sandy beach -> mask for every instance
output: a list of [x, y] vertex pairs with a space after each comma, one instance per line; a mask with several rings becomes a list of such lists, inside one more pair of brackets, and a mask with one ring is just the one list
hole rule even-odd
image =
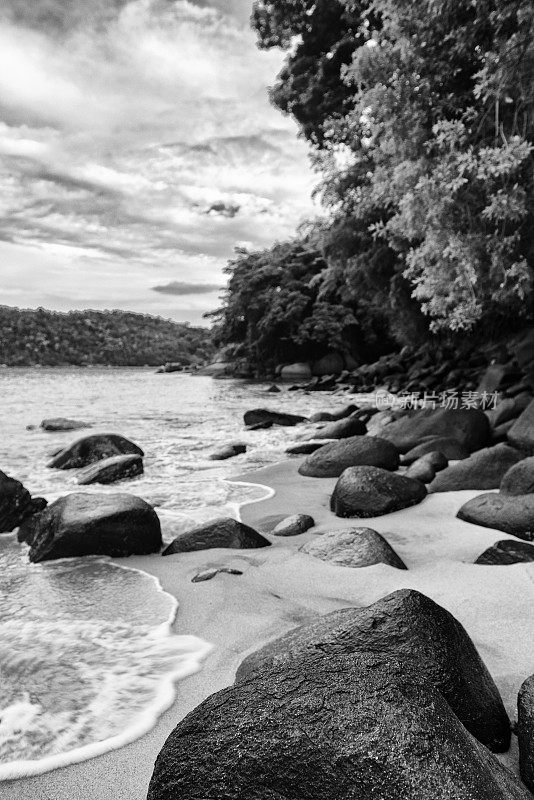
[[[317, 524], [311, 532], [291, 538], [270, 537], [273, 547], [250, 551], [210, 550], [168, 556], [131, 557], [122, 563], [157, 576], [164, 590], [176, 597], [180, 605], [174, 627], [177, 633], [195, 635], [214, 645], [201, 670], [176, 684], [176, 699], [151, 732], [128, 746], [88, 761], [39, 776], [2, 783], [2, 799], [11, 800], [141, 800], [145, 798], [155, 759], [165, 739], [178, 722], [208, 695], [232, 683], [236, 668], [246, 654], [314, 616], [347, 606], [365, 606], [398, 588], [416, 588], [449, 610], [465, 626], [498, 685], [510, 718], [514, 718], [517, 693], [523, 680], [534, 672], [534, 655], [530, 644], [534, 638], [534, 564], [518, 564], [504, 567], [473, 565], [475, 558], [497, 540], [511, 537], [455, 519], [460, 505], [481, 492], [469, 491], [429, 495], [419, 506], [369, 520], [340, 520], [329, 511], [328, 501], [336, 479], [305, 478], [296, 473], [301, 459], [295, 458], [234, 479], [273, 488], [271, 498], [241, 506], [241, 520], [267, 534], [281, 518], [296, 513], [312, 514]], [[365, 525], [382, 533], [406, 564], [408, 572], [381, 565], [357, 569], [333, 566], [298, 551], [305, 542], [327, 531], [353, 528]], [[243, 575], [220, 574], [208, 581], [193, 584], [190, 579], [202, 569], [224, 565], [242, 570]], [[500, 758], [516, 770], [515, 737], [511, 751]]]

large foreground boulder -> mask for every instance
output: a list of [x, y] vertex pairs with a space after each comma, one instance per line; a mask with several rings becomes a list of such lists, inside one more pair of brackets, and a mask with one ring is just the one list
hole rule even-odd
[[516, 420], [512, 426], [508, 431], [507, 436], [509, 441], [512, 445], [521, 449], [528, 455], [534, 455], [534, 399], [529, 404]]
[[241, 522], [231, 518], [220, 518], [200, 525], [187, 532], [180, 535], [162, 552], [163, 556], [171, 555], [179, 553], [218, 548], [245, 549], [251, 549], [269, 546], [270, 542], [255, 530]]
[[159, 520], [153, 508], [141, 498], [128, 494], [92, 494], [74, 493], [62, 497], [37, 514], [24, 521], [19, 530], [19, 540], [27, 542], [30, 546], [29, 559], [34, 562], [89, 555], [106, 555], [116, 557], [153, 553], [160, 550], [162, 542]]
[[357, 568], [383, 563], [399, 569], [407, 569], [406, 565], [389, 544], [378, 532], [368, 528], [354, 528], [356, 529], [329, 532], [314, 539], [301, 547], [302, 552], [337, 566]]
[[76, 480], [79, 485], [87, 485], [95, 483], [108, 484], [134, 477], [143, 473], [144, 470], [142, 457], [137, 454], [126, 454], [103, 459], [94, 463], [83, 469], [77, 475]]
[[504, 476], [510, 468], [522, 460], [525, 456], [520, 451], [505, 444], [498, 444], [492, 447], [482, 449], [472, 454], [468, 458], [451, 465], [439, 473], [429, 485], [429, 492], [440, 492], [477, 489], [493, 489], [498, 488]]
[[395, 446], [381, 438], [368, 436], [354, 436], [338, 442], [333, 442], [325, 445], [315, 452], [304, 459], [299, 468], [299, 473], [304, 476], [321, 478], [334, 477], [339, 477], [347, 467], [362, 465], [374, 466], [389, 470], [397, 470], [399, 463], [399, 453]]
[[244, 417], [244, 422], [246, 426], [253, 426], [268, 423], [284, 426], [294, 426], [302, 422], [307, 421], [307, 417], [264, 409], [256, 409], [245, 412]]
[[534, 561], [534, 546], [525, 542], [509, 539], [496, 542], [493, 546], [485, 550], [476, 560], [474, 564], [485, 565], [509, 565], [517, 563], [522, 563]]
[[42, 420], [40, 427], [46, 431], [53, 432], [61, 432], [87, 428], [91, 427], [91, 423], [62, 417], [58, 417], [56, 418], [47, 418]]
[[518, 696], [518, 716], [517, 731], [519, 750], [519, 756], [520, 772], [522, 780], [530, 790], [534, 792], [534, 675], [526, 679], [520, 689]]
[[338, 480], [331, 498], [330, 506], [332, 511], [339, 517], [354, 517], [365, 518], [379, 516], [418, 504], [427, 496], [427, 490], [423, 483], [405, 476], [375, 467], [365, 466], [357, 466], [346, 469]]
[[502, 531], [528, 541], [534, 539], [534, 494], [520, 495], [510, 495], [499, 493], [485, 493], [470, 500], [461, 507], [457, 514], [458, 518], [477, 525]]
[[25, 488], [21, 482], [8, 476], [4, 472], [0, 471], [0, 533], [9, 532], [13, 530], [20, 525], [24, 518], [34, 513], [36, 509], [34, 505], [29, 491]]
[[62, 469], [70, 469], [83, 467], [103, 459], [124, 454], [136, 454], [140, 456], [144, 455], [142, 449], [134, 443], [122, 436], [115, 434], [96, 434], [82, 437], [56, 453], [48, 463], [47, 467]]
[[[401, 452], [405, 453], [420, 444], [428, 437], [442, 437], [454, 439], [470, 452], [476, 451], [490, 443], [490, 424], [484, 412], [478, 409], [437, 409], [426, 408], [420, 409], [391, 422], [383, 429], [381, 436], [396, 445]], [[441, 447], [433, 447], [432, 449], [441, 449]], [[448, 453], [443, 453], [449, 458]]]
[[514, 495], [520, 495], [534, 493], [534, 457], [529, 457], [522, 460], [510, 468], [503, 477], [500, 486], [500, 491], [507, 494]]

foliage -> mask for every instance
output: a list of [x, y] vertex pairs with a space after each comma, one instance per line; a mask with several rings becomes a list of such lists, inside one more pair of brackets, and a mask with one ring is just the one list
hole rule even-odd
[[209, 329], [175, 323], [158, 317], [120, 311], [76, 311], [61, 313], [41, 309], [29, 311], [0, 305], [0, 363], [10, 366], [22, 366], [39, 365], [52, 366], [75, 365], [79, 366], [94, 365], [133, 366], [158, 365], [167, 362], [181, 362], [185, 364], [206, 361], [213, 352]]

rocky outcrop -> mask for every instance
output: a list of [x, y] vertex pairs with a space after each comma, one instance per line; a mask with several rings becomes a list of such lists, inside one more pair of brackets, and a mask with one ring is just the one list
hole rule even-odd
[[230, 443], [220, 448], [209, 456], [209, 460], [226, 460], [246, 452], [247, 446], [241, 443]]
[[485, 550], [476, 560], [474, 564], [485, 565], [508, 565], [534, 561], [534, 546], [525, 542], [508, 539], [496, 542], [493, 546]]
[[29, 559], [34, 562], [89, 555], [106, 555], [116, 557], [123, 557], [135, 554], [147, 554], [159, 551], [162, 545], [161, 533], [159, 520], [153, 508], [141, 498], [128, 494], [92, 494], [74, 493], [62, 497], [37, 514], [25, 520], [19, 530], [19, 540], [30, 544]]
[[380, 534], [370, 528], [356, 528], [351, 530], [335, 531], [324, 534], [302, 546], [301, 551], [322, 560], [338, 566], [357, 568], [383, 563], [399, 569], [407, 569], [406, 565], [389, 544]]
[[534, 455], [534, 400], [532, 400], [508, 431], [507, 436], [510, 444], [522, 450], [529, 455]]
[[80, 485], [87, 485], [95, 483], [108, 484], [140, 475], [144, 472], [143, 461], [141, 456], [136, 454], [126, 454], [112, 457], [100, 460], [86, 467], [79, 472], [76, 478], [76, 482]]
[[410, 465], [423, 456], [436, 451], [440, 452], [446, 457], [448, 461], [461, 460], [469, 457], [469, 452], [466, 447], [458, 442], [457, 440], [445, 437], [427, 437], [424, 442], [408, 451], [408, 452], [401, 456], [401, 463], [405, 465]]
[[528, 457], [513, 466], [505, 473], [500, 484], [500, 491], [507, 494], [514, 495], [520, 495], [534, 493], [534, 457]]
[[300, 423], [307, 421], [307, 418], [302, 416], [265, 409], [256, 409], [245, 412], [244, 417], [244, 422], [246, 426], [254, 426], [266, 423], [276, 424], [282, 426], [294, 426]]
[[207, 523], [199, 525], [189, 531], [182, 534], [166, 547], [162, 554], [164, 556], [187, 552], [217, 548], [246, 549], [251, 549], [269, 546], [270, 542], [255, 530], [241, 522], [231, 518], [219, 518]]
[[11, 477], [0, 471], [0, 533], [9, 532], [18, 527], [24, 519], [39, 510], [32, 499], [29, 491], [25, 488], [21, 482]]
[[517, 733], [519, 749], [519, 761], [521, 778], [527, 787], [534, 792], [534, 676], [530, 676], [521, 686], [518, 696], [518, 702]]
[[48, 418], [41, 421], [40, 427], [45, 430], [51, 432], [58, 432], [76, 430], [91, 427], [91, 423], [60, 417], [56, 418]]
[[314, 432], [311, 436], [315, 439], [344, 439], [358, 435], [364, 435], [366, 432], [366, 425], [362, 422], [357, 414], [340, 420], [329, 423], [319, 430]]
[[374, 466], [390, 470], [396, 470], [399, 464], [399, 453], [395, 446], [381, 438], [368, 436], [353, 436], [338, 442], [329, 443], [304, 459], [299, 468], [299, 473], [304, 476], [320, 478], [337, 477], [348, 467], [361, 465]]
[[134, 443], [122, 436], [115, 434], [96, 434], [80, 438], [66, 447], [58, 451], [46, 465], [51, 468], [64, 469], [70, 469], [84, 467], [100, 460], [120, 455], [129, 454], [144, 455], [142, 449]]
[[463, 505], [457, 513], [458, 518], [477, 525], [502, 531], [528, 541], [534, 539], [534, 494], [520, 495], [511, 495], [500, 493], [488, 493], [477, 496]]
[[330, 506], [332, 511], [339, 517], [348, 518], [352, 517], [365, 518], [379, 516], [409, 507], [419, 503], [426, 497], [427, 491], [424, 484], [411, 478], [379, 468], [368, 466], [357, 466], [346, 469], [338, 480], [331, 498]]
[[[425, 408], [413, 412], [389, 423], [384, 427], [381, 436], [396, 445], [401, 452], [405, 453], [423, 442], [426, 437], [442, 437], [454, 439], [466, 448], [470, 453], [488, 445], [490, 438], [490, 426], [487, 418], [483, 411], [473, 408], [456, 410], [443, 408], [436, 409]], [[442, 449], [434, 447], [432, 449]]]
[[493, 489], [498, 488], [504, 476], [512, 466], [518, 464], [524, 457], [520, 451], [505, 444], [499, 444], [492, 447], [483, 449], [471, 454], [468, 458], [451, 465], [439, 473], [430, 484], [429, 492], [441, 492], [474, 489]]
[[315, 521], [310, 515], [304, 514], [295, 514], [284, 519], [276, 525], [272, 532], [276, 536], [293, 536], [302, 534], [311, 528], [315, 526]]

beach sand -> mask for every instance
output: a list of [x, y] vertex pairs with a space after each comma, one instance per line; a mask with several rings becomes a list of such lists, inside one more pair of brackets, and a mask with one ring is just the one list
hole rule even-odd
[[[176, 597], [180, 605], [174, 627], [176, 633], [196, 635], [214, 645], [199, 672], [178, 682], [175, 701], [150, 733], [129, 745], [105, 755], [43, 775], [0, 784], [0, 797], [8, 800], [144, 800], [155, 759], [165, 739], [179, 721], [208, 695], [232, 683], [237, 667], [245, 655], [288, 630], [316, 616], [342, 607], [367, 605], [394, 590], [408, 587], [421, 591], [449, 610], [466, 628], [499, 687], [509, 714], [514, 719], [517, 692], [523, 680], [534, 672], [534, 563], [502, 567], [473, 565], [477, 556], [499, 539], [514, 538], [458, 520], [454, 515], [463, 503], [481, 492], [469, 491], [430, 495], [418, 506], [381, 517], [364, 520], [340, 520], [329, 511], [329, 498], [336, 480], [307, 478], [298, 475], [298, 458], [235, 478], [241, 481], [273, 487], [275, 494], [266, 500], [241, 506], [241, 520], [266, 533], [283, 517], [296, 513], [312, 514], [317, 524], [313, 531], [296, 537], [270, 537], [274, 546], [251, 551], [213, 550], [169, 556], [133, 557], [117, 563], [141, 569], [157, 577], [164, 590]], [[305, 542], [326, 531], [366, 526], [382, 533], [408, 566], [408, 572], [381, 565], [358, 569], [333, 566], [298, 551]], [[207, 582], [191, 583], [191, 578], [202, 569], [225, 565], [243, 570], [243, 576], [220, 574]], [[516, 746], [501, 759], [516, 770]]]

